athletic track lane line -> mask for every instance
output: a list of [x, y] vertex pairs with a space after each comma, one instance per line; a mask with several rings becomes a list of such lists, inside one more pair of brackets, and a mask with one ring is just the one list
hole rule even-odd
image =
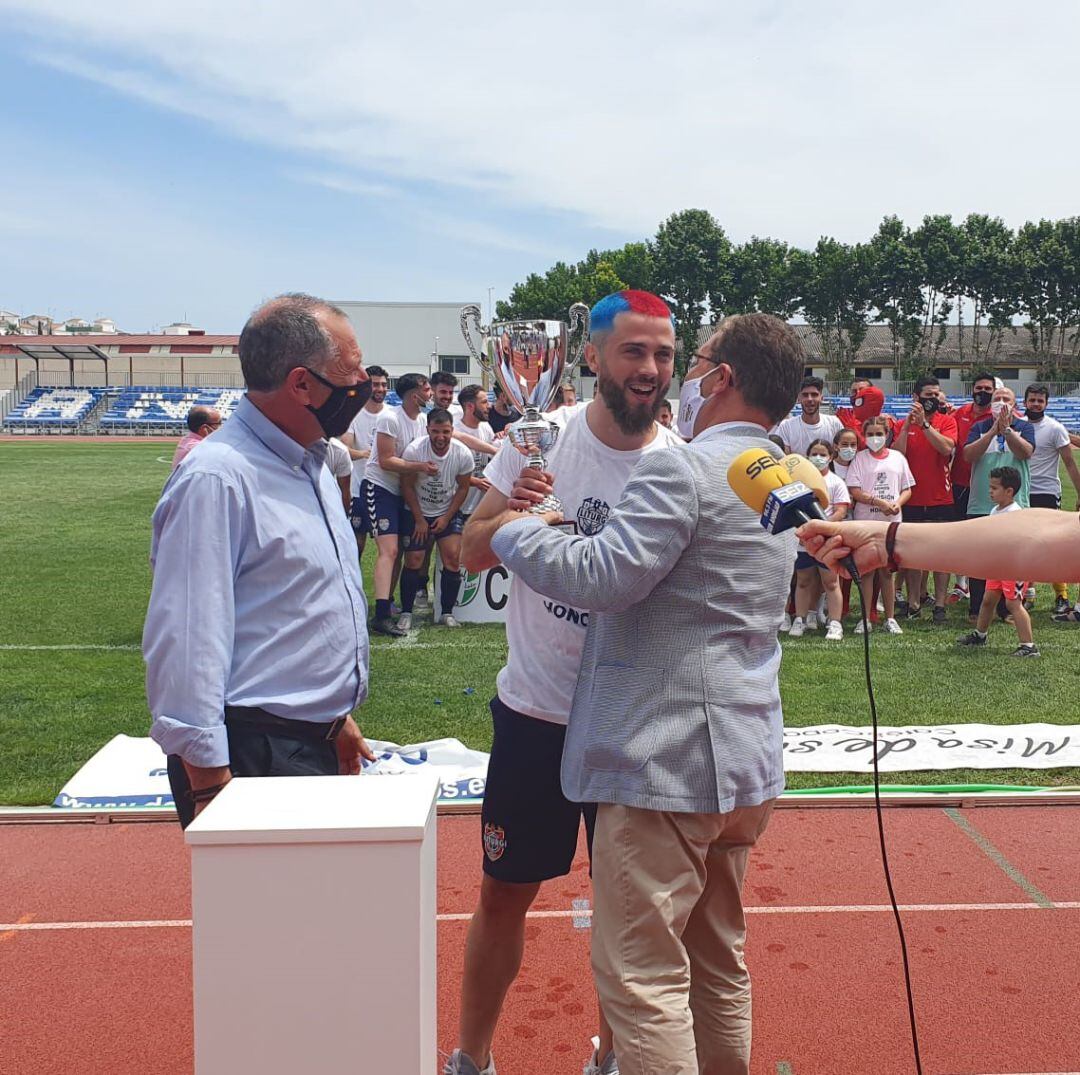
[[[37, 932], [75, 930], [151, 928], [191, 928], [192, 920], [138, 920], [63, 922], [30, 922], [0, 923], [0, 933]], [[1080, 910], [1080, 901], [1052, 903], [1049, 908], [1037, 903], [943, 904], [913, 905], [900, 905], [899, 909], [904, 913], [927, 912], [939, 913], [954, 912], [967, 913], [1005, 911]], [[819, 906], [754, 906], [745, 908], [746, 915], [877, 913], [892, 913], [892, 907], [887, 904], [879, 905]], [[593, 914], [592, 910], [574, 909], [531, 911], [525, 916], [530, 919], [580, 919]], [[436, 916], [438, 922], [467, 922], [473, 917], [470, 913], [443, 913]]]
[[942, 810], [983, 852], [1010, 880], [1025, 892], [1040, 906], [1051, 910], [1055, 905], [1036, 885], [1021, 873], [972, 822], [965, 817], [959, 809], [952, 807], [947, 807]]

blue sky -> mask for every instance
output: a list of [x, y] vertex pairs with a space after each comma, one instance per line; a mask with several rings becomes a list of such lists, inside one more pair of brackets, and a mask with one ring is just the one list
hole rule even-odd
[[482, 0], [461, 8], [403, 0], [381, 9], [335, 0], [241, 4], [44, 0], [0, 0], [5, 32], [5, 88], [0, 103], [7, 162], [0, 174], [0, 307], [27, 313], [114, 317], [126, 331], [143, 331], [185, 317], [211, 331], [236, 331], [257, 301], [281, 290], [304, 290], [338, 299], [480, 301], [560, 258], [574, 260], [591, 248], [648, 237], [670, 212], [697, 205], [711, 210], [735, 240], [766, 234], [809, 245], [822, 233], [851, 241], [868, 236], [888, 211], [916, 223], [927, 212], [992, 212], [1010, 222], [1075, 214], [1080, 147], [1070, 132], [1079, 79], [1067, 62], [1048, 63], [1048, 42], [1075, 40], [1080, 14], [1075, 4], [1034, 0], [1019, 19], [1011, 5], [912, 1], [900, 11], [877, 4], [675, 2], [660, 21], [652, 4], [550, 2], [541, 15]]

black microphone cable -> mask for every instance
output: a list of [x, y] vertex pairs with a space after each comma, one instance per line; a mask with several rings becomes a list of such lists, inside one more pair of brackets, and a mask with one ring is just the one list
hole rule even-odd
[[[865, 593], [860, 585], [859, 591], [864, 645], [864, 669], [872, 723], [874, 799], [882, 863], [890, 902], [900, 942], [905, 983], [910, 1029], [917, 1075], [923, 1074], [916, 1018], [912, 984], [906, 938], [892, 880], [887, 851], [882, 810], [878, 753], [879, 725], [871, 673], [870, 648], [870, 622]], [[861, 580], [850, 557], [845, 564], [856, 586]], [[873, 587], [869, 586], [872, 597]]]

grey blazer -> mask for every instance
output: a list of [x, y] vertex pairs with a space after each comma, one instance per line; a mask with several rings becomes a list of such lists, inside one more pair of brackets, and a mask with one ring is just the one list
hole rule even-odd
[[561, 786], [572, 801], [618, 803], [641, 808], [682, 812], [725, 812], [771, 799], [783, 791], [782, 714], [778, 677], [781, 655], [777, 632], [788, 593], [797, 542], [792, 533], [770, 536], [732, 490], [726, 476], [730, 461], [751, 446], [780, 455], [758, 425], [730, 423], [707, 430], [685, 448], [644, 454], [601, 533], [589, 538], [567, 535], [528, 515], [500, 529], [491, 547], [531, 588], [556, 600], [592, 610], [563, 753]]

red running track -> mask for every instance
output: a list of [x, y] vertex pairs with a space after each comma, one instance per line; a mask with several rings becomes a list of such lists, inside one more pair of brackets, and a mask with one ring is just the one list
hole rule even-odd
[[[102, 923], [182, 923], [190, 917], [188, 852], [174, 824], [0, 825], [0, 1074], [9, 1075], [189, 1075], [192, 1069], [190, 931], [184, 924], [105, 928]], [[1080, 813], [1073, 807], [887, 809], [886, 820], [896, 890], [905, 912], [926, 1074], [1080, 1073]], [[913, 1071], [896, 935], [883, 884], [872, 810], [780, 809], [751, 859], [745, 892], [750, 928], [748, 958], [755, 982], [754, 1075], [897, 1075]], [[550, 913], [530, 919], [524, 970], [510, 995], [495, 1045], [500, 1075], [581, 1072], [595, 1018], [589, 967], [587, 916], [573, 916], [574, 902], [589, 899], [587, 865], [580, 850], [571, 876], [545, 885], [534, 911]], [[477, 817], [446, 817], [439, 821], [439, 914], [470, 914], [478, 889], [479, 849]], [[453, 1048], [466, 920], [441, 918], [439, 928], [439, 1046]], [[90, 923], [92, 928], [11, 929], [17, 925]], [[366, 1028], [357, 1013], [358, 1049]]]

